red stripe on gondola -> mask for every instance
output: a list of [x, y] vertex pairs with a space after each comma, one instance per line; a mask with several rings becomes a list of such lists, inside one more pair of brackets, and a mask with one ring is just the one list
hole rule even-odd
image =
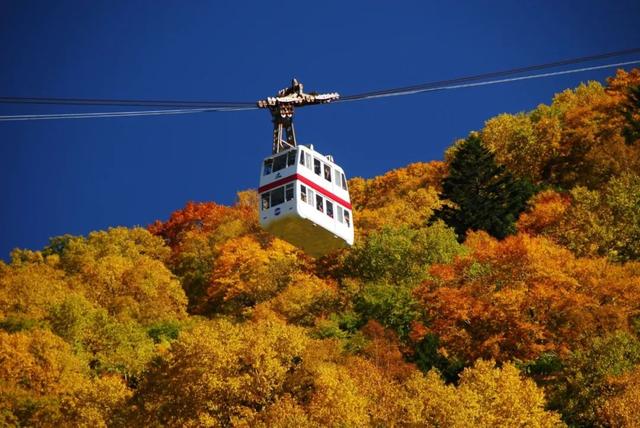
[[263, 186], [258, 189], [258, 192], [261, 193], [265, 192], [295, 180], [299, 174], [295, 174], [284, 178], [282, 178], [273, 182]]
[[298, 180], [320, 193], [324, 195], [328, 198], [345, 207], [351, 210], [352, 206], [350, 203], [339, 197], [327, 190], [305, 177], [297, 173], [292, 175], [275, 181], [259, 188], [257, 192], [262, 193], [281, 186], [293, 181]]

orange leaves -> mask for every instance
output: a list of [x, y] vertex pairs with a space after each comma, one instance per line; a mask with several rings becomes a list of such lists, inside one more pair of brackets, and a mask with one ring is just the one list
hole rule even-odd
[[623, 99], [626, 97], [628, 88], [634, 86], [640, 85], [640, 68], [635, 68], [628, 72], [622, 69], [617, 70], [616, 75], [607, 79], [607, 92], [618, 99]]
[[637, 366], [634, 370], [619, 376], [610, 377], [607, 381], [607, 388], [608, 396], [599, 405], [597, 411], [598, 421], [605, 426], [632, 427], [638, 427], [638, 410], [640, 407], [640, 366]]
[[403, 383], [416, 369], [415, 365], [405, 362], [397, 335], [392, 330], [384, 329], [377, 321], [371, 320], [361, 329], [364, 334], [371, 342], [364, 348], [364, 353], [387, 377]]
[[529, 113], [503, 114], [487, 120], [481, 137], [495, 154], [498, 161], [506, 166], [518, 177], [531, 179], [533, 183], [561, 186], [567, 190], [577, 185], [597, 188], [613, 176], [626, 172], [637, 171], [640, 166], [640, 146], [635, 144], [640, 114], [630, 90], [640, 83], [640, 73], [637, 69], [627, 73], [620, 70], [614, 79], [609, 79], [607, 88], [596, 82], [583, 84], [573, 90], [567, 90], [556, 95], [550, 105], [541, 105]]
[[550, 190], [546, 190], [539, 193], [532, 198], [531, 204], [532, 208], [521, 214], [517, 224], [517, 229], [521, 232], [536, 235], [552, 231], [557, 227], [571, 203], [570, 198], [566, 195]]
[[625, 173], [612, 179], [598, 190], [589, 190], [583, 187], [576, 187], [568, 194], [562, 194], [549, 190], [542, 192], [535, 197], [533, 207], [521, 215], [518, 224], [518, 229], [522, 232], [533, 234], [541, 234], [570, 249], [579, 256], [605, 256], [615, 261], [639, 260], [640, 252], [640, 175]]
[[542, 238], [532, 238], [526, 235], [516, 235], [499, 242], [483, 233], [470, 234], [467, 244], [472, 252], [469, 256], [461, 257], [448, 267], [435, 267], [430, 271], [434, 278], [422, 284], [414, 293], [426, 311], [428, 331], [437, 334], [447, 352], [470, 362], [478, 358], [492, 358], [500, 361], [535, 358], [545, 351], [563, 352], [574, 347], [593, 333], [624, 327], [636, 313], [640, 298], [637, 285], [640, 277], [631, 267], [608, 266], [604, 269], [602, 260], [577, 259], [568, 251]]
[[205, 234], [213, 232], [224, 223], [237, 219], [242, 221], [246, 230], [256, 226], [257, 222], [257, 205], [251, 206], [254, 197], [251, 193], [241, 192], [238, 196], [238, 204], [234, 207], [228, 207], [211, 202], [203, 203], [190, 202], [182, 209], [174, 212], [166, 223], [157, 221], [149, 227], [149, 232], [163, 237], [170, 247], [174, 247], [182, 241], [186, 233], [193, 231]]
[[212, 202], [204, 203], [189, 202], [183, 209], [174, 212], [168, 221], [164, 222], [157, 221], [148, 228], [150, 232], [163, 238], [172, 249], [172, 256], [168, 264], [174, 273], [179, 276], [186, 294], [189, 299], [189, 307], [192, 312], [204, 310], [204, 303], [214, 260], [218, 254], [220, 245], [231, 239], [259, 231], [257, 215], [257, 195], [255, 191], [244, 191], [238, 193], [238, 198], [235, 206], [231, 207], [223, 206]]

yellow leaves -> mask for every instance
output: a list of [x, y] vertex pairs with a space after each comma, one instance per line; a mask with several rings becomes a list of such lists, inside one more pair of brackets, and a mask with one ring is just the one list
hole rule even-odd
[[235, 206], [249, 207], [255, 209], [257, 212], [258, 202], [258, 195], [257, 191], [253, 190], [246, 190], [238, 192], [237, 193], [236, 201]]
[[338, 297], [336, 287], [329, 284], [324, 280], [307, 274], [298, 273], [293, 275], [291, 282], [285, 289], [274, 298], [265, 303], [280, 315], [281, 315], [289, 322], [296, 324], [309, 326], [313, 325], [315, 317], [327, 312], [336, 306]]
[[521, 378], [518, 369], [510, 363], [506, 363], [500, 368], [494, 368], [494, 363], [490, 361], [477, 360], [472, 368], [465, 369], [460, 376], [458, 393], [470, 400], [472, 396], [478, 404], [479, 411], [475, 416], [473, 426], [486, 427], [503, 427], [522, 426], [553, 427], [562, 426], [559, 415], [544, 410], [545, 401], [543, 391], [537, 387], [532, 380]]
[[322, 426], [333, 427], [354, 426], [367, 426], [369, 421], [367, 411], [368, 399], [358, 390], [357, 386], [344, 367], [331, 364], [324, 364], [316, 369], [314, 376], [314, 394], [308, 406], [308, 410], [312, 419], [318, 422]]
[[405, 410], [405, 419], [403, 423], [410, 426], [445, 427], [463, 427], [474, 426], [475, 417], [481, 410], [473, 397], [467, 397], [457, 391], [455, 387], [444, 383], [437, 371], [431, 370], [425, 375], [416, 372], [404, 385], [408, 395], [402, 398], [402, 405]]
[[173, 345], [168, 354], [157, 366], [153, 367], [138, 392], [138, 400], [144, 400], [139, 423], [150, 424], [185, 425], [194, 424], [198, 420], [207, 420], [214, 424], [227, 425], [232, 418], [245, 417], [252, 414], [254, 409], [266, 407], [282, 392], [287, 376], [301, 363], [301, 356], [309, 341], [301, 329], [272, 320], [253, 322], [237, 325], [222, 320], [216, 322], [199, 324], [191, 331], [183, 333]]
[[140, 228], [129, 229], [123, 228], [114, 228], [107, 231], [90, 233], [88, 238], [69, 238], [59, 251], [60, 263], [69, 275], [72, 283], [79, 283], [85, 294], [92, 302], [107, 309], [109, 313], [124, 320], [133, 319], [145, 323], [161, 318], [181, 318], [186, 316], [186, 298], [179, 282], [162, 262], [168, 257], [170, 250], [166, 247], [161, 239]]
[[516, 176], [530, 179], [535, 183], [558, 185], [568, 189], [576, 185], [599, 187], [613, 175], [635, 171], [640, 167], [640, 145], [625, 143], [626, 121], [624, 115], [633, 116], [634, 108], [628, 108], [629, 89], [640, 81], [640, 73], [636, 70], [629, 73], [619, 72], [616, 78], [609, 81], [609, 87], [605, 89], [597, 81], [583, 84], [573, 90], [567, 90], [555, 96], [551, 105], [541, 105], [529, 113], [502, 114], [487, 121], [482, 132], [482, 139], [495, 154], [498, 161], [508, 167]]
[[65, 278], [63, 273], [46, 263], [21, 263], [15, 266], [4, 266], [0, 272], [0, 317], [15, 316], [37, 319], [43, 319], [49, 308], [54, 305], [61, 302], [69, 291], [70, 287]]
[[545, 159], [557, 156], [561, 153], [562, 145], [562, 128], [561, 117], [557, 110], [547, 105], [541, 104], [535, 110], [531, 112], [531, 118], [533, 127], [533, 131], [538, 143], [541, 147]]
[[257, 427], [266, 428], [301, 428], [320, 427], [320, 425], [312, 422], [309, 418], [304, 407], [298, 404], [288, 393], [277, 399], [275, 403], [268, 407], [265, 411], [260, 413], [258, 420], [253, 420], [249, 423], [238, 423], [237, 426]]
[[220, 248], [220, 254], [215, 263], [208, 292], [209, 299], [213, 302], [227, 303], [232, 306], [252, 306], [273, 296], [290, 282], [291, 274], [301, 267], [296, 248], [283, 241], [276, 239], [264, 246], [251, 236], [244, 236], [226, 242]]
[[541, 178], [541, 162], [545, 160], [545, 156], [550, 150], [538, 142], [533, 123], [527, 115], [521, 113], [516, 115], [504, 114], [499, 115], [487, 121], [481, 135], [486, 146], [496, 154], [496, 160], [509, 168], [509, 170], [519, 177], [526, 178], [536, 182]]
[[434, 187], [430, 187], [407, 191], [402, 197], [397, 197], [384, 204], [375, 209], [374, 207], [355, 212], [355, 220], [358, 226], [356, 233], [360, 236], [366, 236], [369, 232], [380, 229], [384, 227], [402, 226], [415, 227], [417, 228], [423, 226], [432, 215], [434, 210], [440, 207], [440, 203], [437, 192]]
[[[529, 426], [552, 426], [543, 422], [554, 419], [542, 410], [542, 395], [531, 382], [519, 380], [517, 370], [510, 368], [494, 369], [492, 364], [478, 365], [462, 374], [460, 387], [446, 386], [434, 371], [425, 377], [414, 371], [403, 384], [390, 379], [384, 371], [360, 357], [342, 358], [323, 343], [310, 341], [301, 329], [273, 320], [235, 324], [222, 320], [197, 325], [191, 331], [185, 332], [150, 370], [133, 397], [121, 378], [108, 375], [89, 380], [81, 362], [71, 354], [69, 346], [49, 332], [37, 330], [11, 335], [0, 331], [0, 399], [6, 410], [17, 411], [27, 398], [33, 401], [55, 396], [54, 406], [35, 414], [27, 421], [36, 425], [58, 422], [102, 427], [115, 425], [236, 426], [318, 427], [423, 425], [430, 426], [492, 426], [518, 423]], [[124, 412], [130, 398], [134, 407], [128, 417]]]
[[512, 364], [505, 364], [500, 368], [494, 368], [494, 362], [479, 360], [471, 367], [462, 372], [458, 386], [445, 385], [436, 371], [432, 370], [425, 375], [417, 373], [405, 383], [408, 396], [402, 398], [402, 406], [405, 410], [405, 424], [435, 427], [443, 426], [452, 427], [511, 427], [516, 426], [549, 427], [563, 426], [558, 415], [544, 410], [545, 401], [543, 392], [531, 380], [521, 378], [518, 370]]
[[98, 310], [89, 316], [89, 323], [82, 332], [82, 344], [87, 357], [97, 372], [117, 372], [127, 376], [139, 376], [144, 370], [146, 365], [154, 356], [153, 342], [144, 329], [133, 321], [117, 322], [102, 311]]
[[90, 426], [95, 427], [122, 426], [127, 425], [126, 417], [116, 414], [117, 410], [122, 409], [126, 406], [126, 401], [133, 395], [119, 376], [107, 375], [102, 377], [96, 377], [89, 383], [84, 383], [82, 387], [72, 395], [65, 397], [62, 401], [65, 422], [76, 426]]
[[443, 162], [434, 161], [429, 163], [417, 163], [411, 164], [406, 167], [393, 170], [382, 176], [366, 180], [358, 177], [350, 180], [349, 185], [351, 199], [354, 206], [354, 219], [358, 226], [356, 230], [359, 236], [365, 237], [371, 231], [379, 229], [384, 226], [413, 226], [418, 227], [423, 225], [440, 203], [437, 195], [440, 181], [445, 172], [445, 167]]
[[88, 238], [72, 237], [63, 237], [52, 240], [52, 245], [45, 250], [49, 254], [45, 257], [39, 253], [16, 253], [16, 263], [3, 268], [4, 273], [0, 277], [0, 313], [7, 315], [22, 315], [36, 319], [44, 318], [51, 307], [61, 303], [69, 293], [80, 293], [97, 305], [107, 308], [109, 312], [122, 318], [133, 318], [146, 323], [155, 318], [182, 317], [186, 315], [186, 299], [179, 283], [161, 261], [169, 252], [161, 240], [143, 229], [115, 228], [105, 232], [93, 232]]
[[85, 370], [80, 360], [72, 355], [70, 347], [60, 338], [46, 330], [32, 330], [26, 333], [20, 332], [12, 334], [0, 331], [0, 386], [10, 385], [30, 391], [38, 395], [60, 394], [64, 392], [71, 391], [82, 384]]
[[114, 425], [114, 410], [123, 407], [131, 392], [120, 377], [111, 375], [89, 379], [87, 366], [74, 354], [69, 346], [57, 336], [46, 330], [32, 330], [26, 333], [22, 332], [11, 334], [0, 331], [0, 406], [4, 410], [3, 417], [11, 413], [16, 424], [34, 426], [51, 426], [59, 424], [66, 426], [91, 426], [104, 427]]
[[76, 272], [81, 270], [87, 261], [99, 259], [108, 256], [118, 256], [130, 260], [135, 260], [141, 257], [148, 257], [159, 260], [166, 260], [170, 253], [169, 248], [165, 246], [163, 241], [142, 228], [131, 228], [117, 227], [102, 231], [91, 232], [87, 238], [77, 237], [66, 237], [65, 242], [61, 244], [61, 248], [57, 249], [54, 242], [53, 251], [61, 256], [64, 268], [69, 272]]
[[[129, 307], [134, 309], [133, 318], [143, 323], [148, 323], [166, 318], [186, 318], [186, 309], [187, 300], [179, 282], [160, 261], [145, 258], [141, 260], [130, 269], [123, 273], [122, 282], [126, 292]], [[122, 307], [120, 312], [125, 314], [126, 308]]]

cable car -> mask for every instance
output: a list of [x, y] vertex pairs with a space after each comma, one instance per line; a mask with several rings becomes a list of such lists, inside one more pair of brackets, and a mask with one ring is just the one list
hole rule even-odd
[[264, 159], [261, 169], [259, 192], [259, 209], [261, 226], [274, 235], [302, 249], [311, 256], [319, 257], [341, 248], [354, 245], [354, 231], [352, 211], [345, 173], [341, 167], [334, 162], [332, 156], [319, 153], [311, 146], [297, 145], [292, 121], [294, 105], [298, 106], [325, 103], [338, 98], [338, 93], [324, 94], [304, 94], [302, 85], [294, 79], [291, 87], [279, 91], [278, 96], [257, 102], [259, 107], [270, 109], [273, 117], [274, 131], [272, 155]]
[[344, 172], [333, 160], [331, 156], [325, 156], [314, 150], [313, 146], [297, 146], [266, 158], [263, 162], [259, 191], [260, 197], [260, 224], [264, 229], [302, 249], [309, 254], [315, 257], [321, 256], [337, 249], [352, 245], [354, 241], [354, 231], [352, 219], [352, 212], [346, 179]]

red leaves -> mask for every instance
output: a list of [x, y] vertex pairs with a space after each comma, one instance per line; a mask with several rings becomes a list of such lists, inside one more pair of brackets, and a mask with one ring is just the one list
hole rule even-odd
[[213, 202], [196, 202], [190, 201], [183, 209], [173, 212], [169, 220], [165, 222], [157, 221], [148, 227], [151, 233], [162, 236], [170, 247], [174, 247], [179, 243], [187, 232], [195, 231], [204, 234], [213, 232], [224, 223], [234, 220], [240, 220], [248, 230], [257, 230], [257, 205], [251, 206], [252, 196], [242, 191], [239, 195], [238, 205], [231, 207], [217, 204]]

